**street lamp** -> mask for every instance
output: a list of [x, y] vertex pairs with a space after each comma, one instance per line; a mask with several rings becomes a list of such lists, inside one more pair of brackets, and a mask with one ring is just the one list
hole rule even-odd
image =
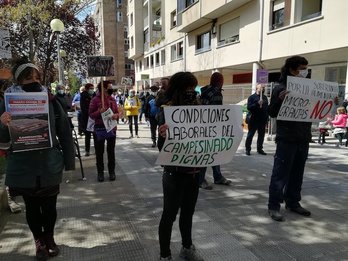
[[58, 62], [59, 81], [60, 84], [63, 84], [64, 80], [63, 79], [63, 74], [61, 66], [61, 60], [60, 45], [60, 41], [59, 34], [64, 31], [64, 25], [62, 21], [58, 19], [53, 19], [50, 23], [50, 25], [52, 32], [57, 34], [57, 44]]

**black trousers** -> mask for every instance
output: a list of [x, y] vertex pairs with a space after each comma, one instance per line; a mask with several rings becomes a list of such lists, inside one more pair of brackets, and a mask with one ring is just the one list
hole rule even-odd
[[133, 116], [128, 116], [129, 126], [129, 130], [131, 134], [132, 136], [133, 134], [133, 120], [134, 118], [135, 131], [135, 135], [138, 135], [138, 115], [131, 115]]
[[107, 144], [107, 146], [106, 151], [107, 149], [108, 166], [108, 170], [109, 174], [111, 173], [115, 173], [115, 151], [116, 137], [112, 137], [105, 139], [98, 139], [95, 137], [94, 143], [96, 155], [96, 164], [98, 173], [103, 173], [104, 171], [104, 159], [103, 161], [105, 146], [105, 140]]
[[300, 144], [288, 143], [281, 141], [277, 141], [276, 152], [274, 158], [274, 162], [271, 179], [269, 187], [269, 196], [268, 209], [273, 210], [279, 210], [281, 202], [285, 201], [287, 206], [294, 208], [299, 206], [301, 198], [301, 192], [305, 165], [308, 155], [309, 146], [308, 143]]
[[179, 208], [180, 208], [179, 228], [181, 234], [183, 247], [188, 248], [192, 245], [192, 220], [199, 192], [198, 179], [198, 175], [183, 173], [169, 173], [165, 171], [163, 175], [162, 183], [163, 187], [163, 211], [159, 227], [159, 233], [160, 253], [161, 257], [167, 257], [171, 255], [170, 244], [173, 223], [176, 219]]
[[57, 200], [57, 195], [52, 196], [48, 197], [34, 197], [26, 195], [22, 195], [24, 200], [26, 208], [26, 219], [30, 229], [35, 239], [37, 239], [45, 233], [46, 234], [52, 233], [53, 234], [57, 216], [56, 204]]
[[156, 142], [156, 138], [157, 132], [158, 123], [156, 119], [154, 117], [150, 117], [149, 120], [150, 124], [151, 138], [153, 142]]
[[85, 137], [85, 152], [90, 152], [91, 137], [93, 133], [93, 139], [95, 140], [96, 138], [94, 134], [94, 133], [88, 131], [84, 131]]
[[250, 151], [251, 149], [252, 140], [254, 136], [256, 131], [258, 132], [257, 145], [257, 151], [259, 151], [263, 149], [263, 145], [265, 133], [265, 128], [266, 124], [257, 123], [253, 122], [250, 122], [248, 126], [248, 132], [247, 137], [245, 143], [245, 147], [247, 151]]

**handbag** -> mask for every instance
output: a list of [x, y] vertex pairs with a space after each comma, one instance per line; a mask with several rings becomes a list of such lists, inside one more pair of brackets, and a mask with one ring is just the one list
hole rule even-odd
[[114, 130], [112, 130], [108, 132], [106, 131], [105, 127], [95, 127], [94, 131], [96, 135], [97, 140], [104, 140], [110, 138], [116, 137], [116, 134]]
[[249, 111], [246, 115], [245, 123], [246, 122], [248, 125], [249, 123], [251, 118], [251, 114]]

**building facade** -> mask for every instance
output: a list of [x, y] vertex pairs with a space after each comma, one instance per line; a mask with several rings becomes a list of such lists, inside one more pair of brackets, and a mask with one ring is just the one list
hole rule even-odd
[[109, 0], [97, 0], [94, 16], [97, 34], [100, 40], [101, 44], [100, 50], [96, 50], [96, 55], [107, 56], [114, 56], [115, 70], [113, 77], [108, 77], [108, 80], [111, 80], [116, 87], [125, 87], [121, 84], [123, 78], [130, 78], [134, 84], [135, 75], [134, 66], [134, 61], [128, 58], [128, 51], [129, 47], [128, 34], [127, 5], [127, 0], [117, 0], [113, 1]]
[[129, 39], [130, 43], [129, 57], [135, 61], [135, 84], [139, 88], [158, 80], [162, 77], [171, 75], [179, 71], [192, 71], [198, 79], [200, 85], [208, 84], [211, 73], [219, 70], [224, 76], [226, 86], [244, 85], [255, 86], [257, 79], [257, 71], [261, 69], [268, 71], [269, 83], [278, 80], [280, 69], [286, 58], [295, 55], [303, 55], [308, 59], [312, 79], [335, 81], [339, 83], [344, 97], [344, 87], [347, 81], [348, 41], [348, 34], [341, 29], [343, 25], [348, 23], [348, 17], [345, 12], [348, 8], [348, 1], [344, 0], [216, 0], [161, 0], [128, 0]]

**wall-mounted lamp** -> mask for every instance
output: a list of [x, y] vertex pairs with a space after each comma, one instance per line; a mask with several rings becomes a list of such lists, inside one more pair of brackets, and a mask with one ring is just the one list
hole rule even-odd
[[212, 23], [211, 32], [212, 35], [216, 35], [217, 31], [217, 27], [216, 29], [217, 26], [216, 25], [217, 19], [213, 19]]

